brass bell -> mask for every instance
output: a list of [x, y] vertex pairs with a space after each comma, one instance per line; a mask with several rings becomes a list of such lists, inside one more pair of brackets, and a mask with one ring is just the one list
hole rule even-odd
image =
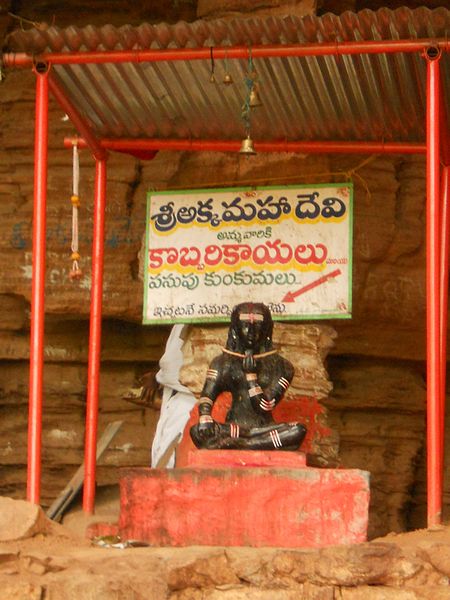
[[228, 85], [229, 85], [233, 84], [233, 80], [231, 75], [227, 72], [226, 72], [223, 79], [223, 84]]
[[249, 94], [249, 107], [254, 108], [262, 105], [262, 103], [258, 93], [257, 87], [254, 84]]
[[214, 73], [215, 72], [211, 72], [209, 80], [209, 82], [214, 84], [215, 82], [216, 84], [216, 79]]
[[251, 135], [247, 135], [247, 137], [243, 140], [242, 141], [241, 147], [239, 151], [240, 154], [253, 155], [257, 154], [254, 148], [253, 141], [250, 136]]

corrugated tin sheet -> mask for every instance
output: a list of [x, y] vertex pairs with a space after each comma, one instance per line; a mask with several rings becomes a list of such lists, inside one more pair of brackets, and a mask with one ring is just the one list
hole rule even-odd
[[[425, 96], [426, 64], [419, 54], [406, 54], [254, 59], [264, 106], [252, 110], [252, 137], [258, 141], [289, 140], [423, 141], [425, 137]], [[226, 87], [222, 82], [226, 64], [224, 60], [215, 60], [216, 83], [210, 83], [210, 60], [174, 62], [78, 65], [53, 67], [68, 94], [99, 137], [238, 139], [243, 138], [244, 126], [241, 116], [246, 90], [244, 81], [248, 67], [246, 60], [228, 60], [228, 69], [235, 83]], [[321, 17], [262, 17], [212, 20], [187, 23], [113, 27], [58, 28], [19, 30], [10, 35], [8, 42], [11, 50], [30, 53], [159, 48], [304, 43], [356, 40], [384, 40], [449, 37], [450, 28], [450, 10], [421, 8], [413, 10], [402, 8], [393, 11], [385, 8], [375, 12], [366, 9], [358, 13], [328, 14]], [[449, 54], [442, 56], [442, 70], [445, 89], [445, 104], [450, 104], [450, 58]]]

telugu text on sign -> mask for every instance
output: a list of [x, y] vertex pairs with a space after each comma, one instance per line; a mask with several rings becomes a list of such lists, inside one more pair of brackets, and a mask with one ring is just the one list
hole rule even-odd
[[243, 301], [263, 302], [269, 306], [275, 319], [345, 318], [351, 315], [351, 264], [352, 184], [346, 183], [274, 188], [202, 190], [196, 191], [150, 193], [148, 202], [145, 265], [144, 323], [204, 322], [210, 320], [227, 320], [234, 305]]

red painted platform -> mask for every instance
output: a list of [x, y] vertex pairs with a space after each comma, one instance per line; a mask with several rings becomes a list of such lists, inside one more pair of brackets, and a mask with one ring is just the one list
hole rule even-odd
[[296, 452], [276, 452], [206, 451], [193, 452], [188, 455], [188, 466], [174, 469], [122, 468], [121, 487], [121, 509], [119, 531], [122, 538], [144, 541], [156, 546], [184, 546], [193, 545], [273, 547], [316, 547], [365, 541], [368, 521], [369, 489], [368, 473], [360, 470], [320, 469], [304, 467], [304, 454]]
[[187, 454], [185, 467], [205, 467], [214, 468], [222, 466], [229, 467], [268, 467], [301, 468], [306, 467], [306, 455], [302, 452], [259, 451], [213, 450], [200, 450], [194, 449]]

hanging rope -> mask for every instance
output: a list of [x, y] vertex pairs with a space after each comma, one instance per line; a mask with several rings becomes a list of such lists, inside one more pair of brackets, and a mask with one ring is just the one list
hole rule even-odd
[[214, 83], [216, 82], [215, 75], [215, 64], [213, 52], [213, 48], [211, 45], [210, 50], [210, 79], [210, 83]]
[[72, 206], [72, 230], [71, 253], [72, 266], [69, 275], [70, 279], [80, 279], [82, 275], [82, 272], [79, 266], [80, 255], [79, 252], [79, 241], [78, 218], [78, 213], [80, 204], [79, 193], [79, 159], [78, 146], [75, 141], [73, 144], [73, 178], [71, 202]]
[[241, 117], [244, 123], [245, 131], [246, 135], [250, 136], [250, 131], [251, 123], [250, 118], [251, 112], [250, 99], [250, 95], [253, 89], [255, 82], [255, 78], [256, 74], [254, 68], [252, 56], [251, 46], [249, 44], [249, 50], [247, 72], [244, 77], [244, 81], [246, 88], [246, 92], [243, 105], [241, 109]]

